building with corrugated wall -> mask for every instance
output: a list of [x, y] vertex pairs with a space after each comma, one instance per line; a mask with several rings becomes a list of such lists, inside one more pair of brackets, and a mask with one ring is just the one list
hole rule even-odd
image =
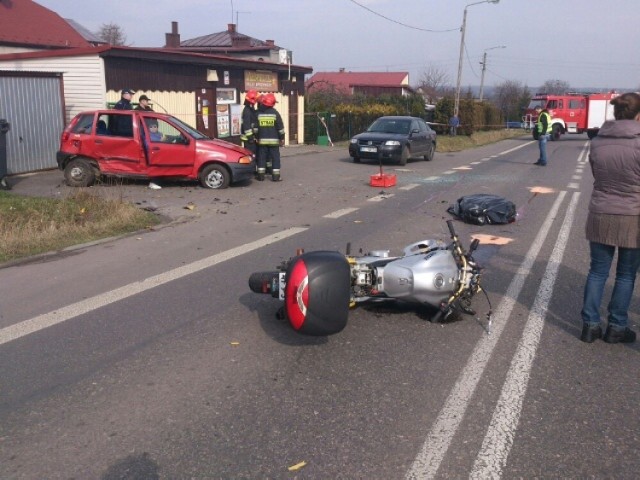
[[[104, 46], [100, 47], [39, 51], [0, 55], [0, 118], [4, 118], [13, 125], [7, 136], [8, 174], [13, 174], [56, 167], [55, 154], [62, 128], [80, 111], [104, 108], [118, 101], [121, 89], [128, 88], [136, 91], [133, 102], [143, 93], [149, 97], [154, 110], [168, 113], [177, 117], [209, 136], [223, 139], [239, 144], [239, 119], [245, 94], [248, 89], [255, 89], [262, 93], [273, 92], [278, 102], [276, 106], [285, 122], [287, 144], [302, 142], [304, 129], [304, 75], [313, 72], [310, 67], [246, 60], [222, 56], [161, 49]], [[47, 146], [36, 161], [31, 152], [36, 148], [32, 145], [43, 130], [47, 132]], [[44, 78], [57, 78], [57, 88], [44, 86], [44, 81], [34, 82], [35, 77]], [[60, 119], [58, 123], [42, 115], [43, 110]], [[36, 104], [28, 100], [37, 94], [40, 99]], [[8, 102], [8, 98], [17, 98], [25, 100]]]

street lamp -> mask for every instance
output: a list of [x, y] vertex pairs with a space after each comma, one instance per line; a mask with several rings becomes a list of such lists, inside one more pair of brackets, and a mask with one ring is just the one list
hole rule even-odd
[[459, 111], [462, 68], [465, 36], [466, 24], [467, 11], [468, 7], [479, 4], [486, 3], [491, 3], [495, 4], [499, 3], [499, 0], [484, 0], [472, 3], [465, 6], [462, 25], [461, 30], [461, 38], [458, 71], [456, 90], [455, 100], [454, 107], [454, 115], [458, 116]]
[[498, 46], [492, 47], [489, 48], [484, 50], [482, 65], [482, 71], [480, 88], [479, 97], [479, 101], [482, 102], [483, 98], [484, 79], [485, 75], [486, 65], [487, 51], [495, 49], [503, 49], [507, 47], [503, 45], [502, 46]]

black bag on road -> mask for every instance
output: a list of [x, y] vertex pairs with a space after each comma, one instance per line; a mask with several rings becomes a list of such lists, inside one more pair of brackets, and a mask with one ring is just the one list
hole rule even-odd
[[515, 221], [517, 213], [515, 204], [499, 196], [487, 194], [475, 194], [459, 198], [456, 203], [450, 206], [447, 211], [463, 220], [464, 222], [478, 225], [491, 224], [507, 224]]

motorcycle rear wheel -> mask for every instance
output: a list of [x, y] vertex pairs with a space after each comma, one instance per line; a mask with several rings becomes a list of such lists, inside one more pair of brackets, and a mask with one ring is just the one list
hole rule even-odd
[[277, 280], [279, 275], [279, 271], [265, 271], [259, 272], [252, 273], [249, 279], [249, 286], [251, 290], [256, 293], [272, 294], [272, 285], [276, 285], [278, 284]]

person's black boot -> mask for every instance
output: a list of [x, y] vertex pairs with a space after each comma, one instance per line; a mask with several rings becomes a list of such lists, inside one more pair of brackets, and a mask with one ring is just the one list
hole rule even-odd
[[602, 338], [602, 329], [600, 325], [592, 326], [588, 324], [584, 324], [582, 330], [580, 338], [581, 341], [587, 343], [592, 343], [596, 340]]
[[634, 331], [627, 327], [623, 329], [619, 329], [613, 328], [609, 325], [606, 330], [603, 340], [607, 343], [633, 343], [636, 339], [636, 334]]
[[259, 181], [264, 181], [265, 179], [265, 173], [263, 172], [258, 172], [256, 175], [256, 180]]

